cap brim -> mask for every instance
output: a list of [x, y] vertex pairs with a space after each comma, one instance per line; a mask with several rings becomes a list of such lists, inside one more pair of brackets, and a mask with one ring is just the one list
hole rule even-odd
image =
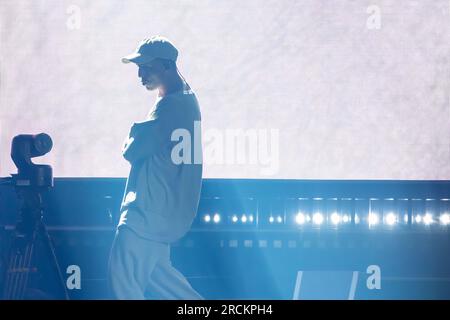
[[139, 53], [133, 53], [131, 54], [126, 56], [121, 59], [122, 62], [125, 63], [131, 63], [129, 62], [137, 63], [141, 62], [143, 59], [142, 60], [142, 55]]

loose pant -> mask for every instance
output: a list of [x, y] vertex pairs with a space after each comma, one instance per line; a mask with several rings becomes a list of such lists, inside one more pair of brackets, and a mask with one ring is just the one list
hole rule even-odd
[[149, 240], [139, 236], [126, 226], [122, 226], [117, 232], [112, 246], [109, 263], [109, 283], [114, 299], [127, 299], [140, 300], [146, 298], [146, 293], [150, 293], [155, 299], [201, 300], [205, 299], [200, 294], [193, 289], [185, 277], [176, 269], [172, 265], [170, 259], [170, 244]]

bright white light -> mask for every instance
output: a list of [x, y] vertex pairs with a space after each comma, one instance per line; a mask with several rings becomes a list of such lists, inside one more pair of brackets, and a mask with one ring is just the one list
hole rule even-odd
[[422, 221], [422, 217], [420, 215], [416, 215], [415, 219], [416, 223], [420, 223]]
[[298, 213], [296, 216], [296, 223], [301, 225], [305, 223], [306, 219], [305, 220], [305, 215], [302, 213]]
[[282, 223], [283, 220], [281, 216], [278, 216], [277, 218], [277, 222], [280, 223]]
[[344, 223], [348, 223], [350, 221], [350, 217], [348, 215], [344, 215], [342, 219]]
[[341, 222], [341, 218], [340, 215], [335, 212], [331, 215], [330, 219], [331, 217], [331, 222], [336, 225], [340, 223]]
[[445, 213], [440, 216], [440, 222], [441, 224], [446, 225], [450, 224], [450, 215], [447, 213]]
[[220, 219], [220, 215], [217, 213], [215, 214], [214, 215], [213, 220], [215, 223], [219, 223], [221, 218]]
[[242, 215], [241, 219], [242, 223], [246, 223], [247, 221], [247, 217], [244, 213], [244, 215]]
[[370, 213], [368, 218], [369, 224], [370, 225], [375, 225], [379, 223], [379, 219], [378, 215], [374, 213]]
[[204, 217], [204, 221], [208, 223], [209, 221], [210, 223], [211, 218], [209, 214], [206, 214]]
[[269, 217], [269, 222], [272, 223], [274, 222], [274, 217], [272, 216]]
[[248, 219], [249, 219], [250, 222], [253, 222], [253, 215], [250, 215]]
[[235, 215], [233, 215], [232, 218], [232, 222], [235, 223], [238, 221], [238, 217]]
[[408, 223], [408, 216], [406, 213], [404, 216], [404, 222], [407, 223]]
[[431, 214], [429, 213], [427, 213], [423, 218], [423, 222], [425, 225], [429, 225], [433, 223], [433, 218]]
[[323, 215], [320, 213], [315, 213], [313, 216], [313, 220], [314, 224], [315, 224], [319, 225], [323, 223], [324, 219]]
[[355, 217], [355, 224], [359, 224], [360, 220], [359, 216], [356, 214]]
[[392, 226], [393, 225], [397, 222], [397, 219], [395, 214], [393, 213], [388, 213], [385, 218], [385, 220], [387, 224]]

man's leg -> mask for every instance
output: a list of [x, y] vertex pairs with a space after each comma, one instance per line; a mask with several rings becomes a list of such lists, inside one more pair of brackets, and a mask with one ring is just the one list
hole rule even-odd
[[111, 251], [109, 265], [109, 283], [114, 299], [129, 299], [138, 300], [145, 299], [144, 293], [148, 282], [149, 277], [154, 268], [156, 263], [164, 252], [165, 246], [162, 244], [142, 238], [136, 234], [126, 226], [119, 228], [116, 234]]
[[206, 298], [203, 297], [194, 289], [192, 287], [184, 276], [177, 269], [172, 266], [170, 259], [170, 246], [169, 248], [162, 258], [156, 264], [151, 275], [147, 290], [151, 292], [154, 295], [161, 299], [168, 300], [203, 300]]

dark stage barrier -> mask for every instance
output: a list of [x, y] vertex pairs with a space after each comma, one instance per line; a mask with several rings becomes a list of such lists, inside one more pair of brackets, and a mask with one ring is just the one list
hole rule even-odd
[[[190, 232], [172, 246], [172, 263], [186, 275], [194, 287], [208, 299], [296, 299], [328, 297], [363, 299], [450, 299], [450, 181], [422, 181], [248, 180], [204, 179], [199, 211]], [[75, 267], [80, 269], [81, 275], [81, 287], [68, 290], [72, 299], [100, 299], [108, 297], [105, 282], [107, 260], [125, 184], [125, 178], [56, 178], [54, 187], [43, 197], [46, 208], [44, 219], [56, 247], [56, 252], [65, 276], [69, 281]], [[0, 194], [1, 250], [5, 254], [17, 215], [17, 199], [13, 189], [1, 185]], [[50, 286], [51, 281], [44, 278], [40, 283], [44, 286]]]

